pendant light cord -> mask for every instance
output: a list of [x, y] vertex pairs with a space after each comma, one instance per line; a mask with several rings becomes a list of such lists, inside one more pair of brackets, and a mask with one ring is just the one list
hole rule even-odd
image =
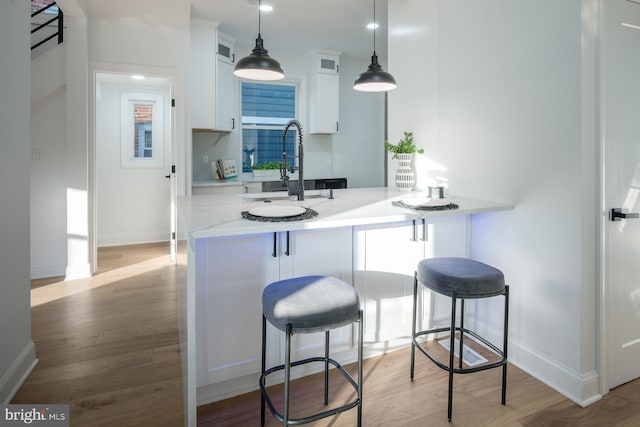
[[376, 28], [377, 24], [376, 19], [376, 1], [374, 0], [373, 5], [373, 38], [374, 44], [373, 49], [375, 55], [376, 45]]
[[261, 0], [258, 0], [259, 4], [259, 24], [258, 37], [261, 37]]

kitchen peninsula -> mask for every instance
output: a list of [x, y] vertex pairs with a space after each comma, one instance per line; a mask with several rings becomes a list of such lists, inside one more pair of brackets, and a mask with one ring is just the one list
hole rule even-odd
[[[332, 275], [354, 285], [360, 294], [364, 317], [365, 358], [409, 345], [413, 273], [419, 259], [436, 256], [470, 256], [469, 238], [473, 214], [512, 209], [510, 204], [451, 197], [450, 202], [457, 205], [457, 209], [419, 210], [399, 206], [392, 202], [423, 200], [427, 196], [416, 192], [399, 192], [388, 188], [335, 189], [331, 200], [329, 190], [307, 192], [303, 201], [291, 200], [283, 194], [228, 194], [186, 197], [180, 201], [179, 263], [182, 274], [178, 297], [187, 425], [196, 426], [196, 406], [256, 389], [260, 369], [261, 289], [275, 280], [310, 274]], [[304, 220], [275, 222], [244, 219], [242, 213], [266, 206], [280, 208], [301, 206], [314, 211], [318, 215]], [[333, 357], [345, 363], [355, 360], [352, 326], [346, 326], [331, 333], [331, 349]], [[292, 344], [292, 357], [296, 360], [316, 353], [324, 344], [324, 334], [295, 335]], [[446, 316], [449, 306], [437, 303], [437, 298], [425, 298], [419, 317], [421, 322], [433, 323]], [[280, 332], [271, 328], [267, 353], [269, 366], [281, 360]], [[308, 375], [310, 371], [299, 371], [297, 375]]]

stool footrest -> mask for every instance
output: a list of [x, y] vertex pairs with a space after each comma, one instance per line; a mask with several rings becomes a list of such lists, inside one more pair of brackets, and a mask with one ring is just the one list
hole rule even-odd
[[[297, 418], [290, 418], [287, 424], [294, 425], [300, 425], [316, 421], [329, 416], [335, 415], [353, 408], [360, 404], [360, 398], [356, 396], [356, 399], [344, 405], [319, 413], [307, 417]], [[354, 388], [357, 396], [358, 390], [358, 384], [339, 362], [331, 358], [317, 357], [312, 357], [305, 359], [299, 360], [291, 363], [291, 367], [293, 367], [309, 363], [318, 362], [326, 363], [325, 361], [331, 364], [339, 370], [345, 378]], [[261, 392], [272, 414], [279, 422], [283, 422], [284, 418], [276, 409], [273, 404], [266, 388], [266, 377], [274, 372], [285, 369], [285, 365], [281, 364], [273, 367], [265, 371], [260, 377], [259, 384]]]
[[496, 362], [468, 368], [457, 368], [446, 365], [439, 360], [426, 349], [422, 347], [416, 338], [422, 336], [443, 332], [450, 332], [451, 328], [449, 327], [443, 327], [422, 331], [416, 332], [414, 337], [412, 337], [412, 341], [416, 348], [432, 361], [439, 367], [445, 371], [464, 374], [467, 373], [477, 372], [502, 366], [506, 364], [507, 360], [502, 350], [475, 332], [466, 328], [455, 327], [455, 330], [472, 336], [488, 347], [502, 359]]

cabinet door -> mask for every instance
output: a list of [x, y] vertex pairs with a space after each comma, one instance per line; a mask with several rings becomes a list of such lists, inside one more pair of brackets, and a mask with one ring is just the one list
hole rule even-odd
[[[286, 241], [281, 245], [282, 249], [280, 257], [280, 271], [282, 279], [307, 275], [328, 275], [352, 284], [352, 231], [351, 227], [329, 229], [296, 231], [289, 233], [289, 256], [286, 255]], [[315, 333], [313, 334], [294, 334], [292, 341], [292, 356], [293, 360], [314, 356], [320, 356], [324, 354], [324, 333]], [[330, 331], [330, 346], [332, 354], [352, 348], [353, 342], [352, 325]], [[284, 341], [281, 342], [282, 355], [280, 360], [284, 361]], [[286, 240], [286, 233], [281, 234]], [[284, 339], [283, 333], [280, 340]]]
[[330, 74], [318, 73], [315, 77], [315, 87], [313, 88], [311, 108], [310, 127], [310, 133], [319, 133], [330, 134], [337, 133], [339, 129], [339, 76], [336, 74]]
[[356, 285], [363, 302], [365, 323], [365, 343], [374, 345], [382, 349], [404, 346], [411, 331], [413, 280], [413, 275], [417, 264], [424, 256], [424, 243], [420, 240], [412, 222], [401, 222], [392, 224], [358, 228], [355, 234], [355, 247]]
[[217, 60], [215, 101], [216, 109], [216, 129], [226, 131], [232, 131], [236, 128], [235, 117], [236, 104], [235, 101], [235, 79], [233, 73], [233, 65], [229, 62], [219, 59]]
[[[365, 343], [382, 350], [406, 345], [411, 333], [413, 288], [415, 270], [422, 259], [438, 256], [467, 256], [467, 217], [461, 216], [398, 223], [357, 228], [355, 234], [354, 252], [356, 269], [355, 274], [355, 284], [363, 300], [365, 323]], [[427, 291], [419, 294], [419, 323], [430, 324], [441, 317], [445, 319], [449, 312], [449, 299], [436, 297]]]
[[191, 34], [190, 45], [191, 49], [189, 73], [189, 88], [190, 110], [191, 127], [198, 129], [213, 129], [215, 109], [214, 105], [215, 77], [215, 68], [216, 64], [215, 53], [215, 41], [216, 37], [215, 28], [210, 25], [197, 25], [193, 24], [191, 28]]
[[[270, 233], [237, 237], [196, 240], [196, 339], [197, 379], [198, 387], [255, 373], [260, 372], [261, 338], [261, 292], [263, 287], [279, 278], [278, 258], [272, 257], [274, 234]], [[271, 351], [277, 351], [277, 334], [270, 327], [270, 335]]]

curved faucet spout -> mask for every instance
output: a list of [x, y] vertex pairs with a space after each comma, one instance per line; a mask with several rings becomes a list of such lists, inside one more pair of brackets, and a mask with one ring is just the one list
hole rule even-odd
[[[295, 119], [291, 120], [285, 125], [282, 136], [282, 161], [280, 169], [281, 178], [283, 185], [287, 187], [290, 195], [297, 195], [297, 200], [304, 200], [304, 191], [303, 168], [304, 163], [303, 146], [303, 136], [302, 127], [299, 121]], [[287, 157], [295, 158], [295, 155], [287, 156], [286, 149], [286, 136], [289, 128], [293, 126], [297, 128], [298, 136], [298, 166], [296, 167], [292, 164], [290, 168], [290, 172], [298, 171], [298, 189], [291, 189], [289, 186], [289, 178], [287, 174]]]

